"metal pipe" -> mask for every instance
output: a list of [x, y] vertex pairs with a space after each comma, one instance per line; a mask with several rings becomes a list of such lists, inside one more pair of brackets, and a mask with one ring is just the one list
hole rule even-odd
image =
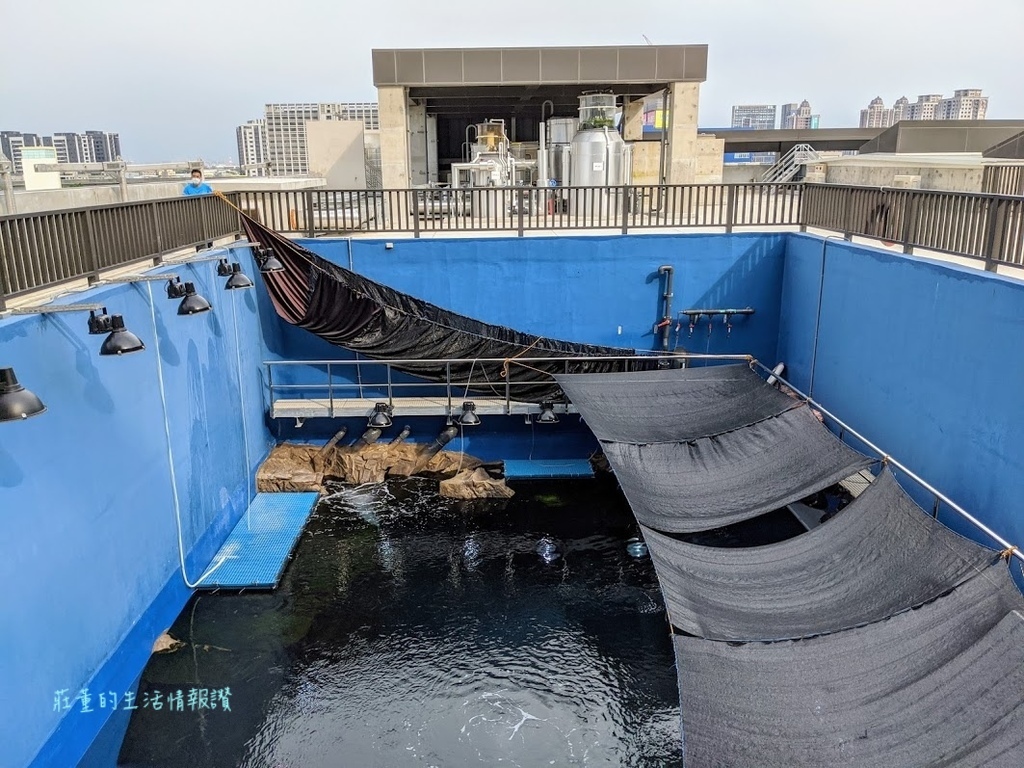
[[548, 117], [553, 117], [554, 109], [554, 105], [552, 100], [549, 99], [542, 102], [541, 109], [541, 122], [543, 123], [545, 120], [544, 110], [545, 106], [550, 105], [551, 111]]
[[809, 381], [808, 389], [809, 395], [813, 396], [816, 365], [816, 360], [819, 337], [821, 314], [823, 302], [823, 290], [825, 277], [826, 261], [826, 252], [828, 240], [832, 239], [843, 240], [842, 236], [829, 235], [823, 238], [822, 242], [820, 275], [819, 282], [819, 288], [816, 313], [815, 331], [813, 342]]
[[[667, 140], [668, 134], [668, 102], [669, 90], [667, 87], [663, 90], [662, 107], [662, 124], [660, 142], [659, 173], [659, 185], [666, 185]], [[661, 200], [659, 200], [659, 208], [661, 204]]]
[[665, 282], [663, 296], [663, 304], [664, 314], [661, 322], [662, 344], [662, 348], [667, 351], [669, 348], [669, 341], [671, 325], [674, 267], [670, 265], [663, 265], [658, 268], [659, 275], [665, 275]]
[[359, 447], [363, 445], [370, 445], [376, 442], [381, 435], [382, 431], [378, 428], [368, 428], [363, 434], [354, 444], [353, 447]]
[[892, 465], [904, 473], [926, 490], [974, 525], [1005, 549], [1010, 550], [1015, 557], [1024, 562], [1024, 552], [988, 527], [944, 494], [860, 433], [837, 417], [809, 395], [802, 392], [780, 374], [770, 369], [755, 358], [753, 364], [772, 375], [810, 405], [832, 420], [842, 429], [850, 434], [880, 456], [882, 461]]
[[410, 435], [411, 431], [411, 427], [407, 425], [403, 427], [400, 433], [391, 440], [390, 445], [397, 445], [401, 443]]
[[335, 446], [344, 438], [348, 431], [348, 427], [344, 426], [321, 448], [320, 453], [321, 455], [325, 454]]
[[544, 122], [540, 122], [538, 127], [539, 131], [539, 144], [537, 160], [538, 164], [538, 187], [546, 189], [548, 185], [548, 165], [547, 156], [546, 125]]

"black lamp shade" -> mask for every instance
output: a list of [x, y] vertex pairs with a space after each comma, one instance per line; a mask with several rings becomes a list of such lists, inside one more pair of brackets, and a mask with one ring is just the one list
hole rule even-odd
[[462, 426], [474, 426], [478, 425], [482, 422], [476, 412], [476, 407], [474, 402], [463, 402], [463, 411], [457, 420]]
[[145, 350], [145, 345], [137, 336], [126, 329], [121, 315], [113, 315], [111, 319], [111, 333], [104, 341], [100, 349], [99, 355], [120, 355]]
[[177, 310], [177, 314], [182, 315], [190, 315], [210, 311], [212, 308], [210, 302], [196, 292], [194, 284], [187, 281], [184, 285], [184, 296]]
[[558, 423], [559, 420], [553, 409], [553, 404], [549, 403], [541, 403], [541, 411], [535, 419], [535, 422], [541, 424], [551, 424]]
[[253, 282], [242, 272], [240, 263], [236, 262], [231, 265], [232, 271], [231, 275], [228, 279], [225, 286], [225, 290], [241, 289], [253, 287]]
[[283, 264], [277, 257], [273, 249], [268, 247], [263, 253], [263, 258], [259, 268], [261, 273], [267, 273], [284, 271], [285, 268]]
[[368, 421], [368, 426], [374, 428], [386, 428], [392, 426], [393, 422], [391, 415], [392, 409], [390, 405], [386, 403], [380, 402], [375, 404], [375, 409]]
[[23, 420], [44, 412], [46, 408], [36, 395], [19, 384], [13, 368], [0, 368], [0, 422]]

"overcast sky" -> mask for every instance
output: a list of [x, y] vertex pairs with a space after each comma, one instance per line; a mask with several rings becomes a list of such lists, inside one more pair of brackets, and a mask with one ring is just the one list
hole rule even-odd
[[877, 94], [889, 105], [899, 97], [981, 86], [990, 98], [990, 118], [1024, 118], [1024, 0], [650, 0], [638, 2], [571, 0], [513, 3], [404, 0], [51, 0], [41, 7], [29, 2], [4, 3], [0, 33], [0, 129], [42, 133], [94, 129], [119, 131], [125, 158], [137, 162], [192, 159], [219, 162], [235, 158], [235, 126], [262, 113], [264, 102], [377, 100], [371, 74], [371, 48], [406, 47], [644, 44], [643, 34], [656, 44], [709, 44], [708, 79], [701, 90], [700, 127], [728, 126], [731, 104], [810, 100], [824, 127], [856, 126], [860, 110]]

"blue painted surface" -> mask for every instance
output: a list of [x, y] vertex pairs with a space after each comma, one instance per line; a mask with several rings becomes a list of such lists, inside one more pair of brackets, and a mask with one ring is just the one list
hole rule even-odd
[[[62, 299], [60, 303], [99, 302], [120, 315], [148, 347], [142, 352], [113, 359], [97, 355], [103, 337], [86, 334], [86, 313], [16, 317], [0, 320], [0, 364], [13, 366], [23, 384], [41, 397], [49, 411], [24, 422], [3, 425], [0, 447], [0, 577], [12, 587], [1, 600], [4, 631], [0, 633], [0, 766], [74, 766], [113, 714], [109, 711], [79, 712], [54, 709], [55, 692], [65, 690], [72, 699], [80, 689], [125, 692], [133, 688], [154, 640], [184, 606], [190, 592], [181, 581], [168, 451], [157, 371], [158, 359], [164, 379], [188, 573], [196, 579], [246, 507], [254, 490], [248, 479], [269, 449], [270, 437], [264, 421], [265, 400], [259, 362], [266, 355], [258, 320], [259, 291], [225, 292], [210, 262], [173, 268], [214, 303], [214, 312], [190, 317], [176, 316], [177, 301], [167, 300], [161, 282], [154, 285], [156, 328], [154, 332], [146, 283], [97, 288]], [[248, 271], [254, 269], [249, 253], [234, 252]]]
[[[1020, 405], [1024, 366], [1020, 340], [1024, 337], [1024, 283], [979, 270], [828, 240], [813, 395], [839, 416], [1014, 543], [1024, 544], [1024, 517], [1019, 513], [1024, 490], [1024, 410]], [[809, 387], [822, 259], [822, 239], [792, 234], [787, 250], [779, 356], [790, 367], [786, 375], [805, 392]], [[949, 512], [941, 520], [975, 538], [978, 532]], [[932, 500], [904, 483], [926, 509], [931, 510]]]
[[277, 585], [288, 558], [319, 497], [318, 493], [258, 493], [247, 511], [239, 520], [212, 560], [210, 574], [200, 582], [203, 589], [222, 588], [272, 588]]
[[505, 460], [504, 465], [505, 477], [509, 479], [531, 479], [544, 478], [548, 479], [561, 478], [581, 478], [594, 476], [593, 467], [588, 459], [562, 459], [560, 460]]

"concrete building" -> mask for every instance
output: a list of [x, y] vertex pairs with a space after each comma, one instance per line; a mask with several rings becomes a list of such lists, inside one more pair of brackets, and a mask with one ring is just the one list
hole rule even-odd
[[820, 116], [812, 113], [812, 109], [808, 99], [798, 103], [789, 103], [782, 105], [780, 129], [797, 130], [818, 129], [820, 122]]
[[121, 159], [121, 150], [119, 134], [105, 131], [86, 131], [81, 137], [81, 162], [109, 162]]
[[894, 110], [890, 108], [886, 108], [884, 102], [880, 96], [872, 100], [866, 109], [861, 110], [859, 127], [864, 128], [888, 128], [893, 124], [894, 116]]
[[921, 121], [926, 120], [933, 120], [937, 119], [937, 110], [939, 105], [943, 98], [941, 94], [925, 94], [918, 96], [917, 102], [908, 104], [906, 114], [904, 119]]
[[732, 106], [731, 123], [731, 128], [773, 129], [776, 125], [776, 117], [777, 109], [774, 104], [761, 104], [757, 105], [736, 105]]
[[248, 122], [236, 128], [236, 138], [239, 164], [243, 175], [253, 177], [263, 176], [267, 175], [267, 159], [265, 135], [265, 119], [248, 120]]
[[895, 124], [903, 120], [909, 119], [909, 100], [906, 96], [902, 96], [894, 103], [893, 110], [893, 119], [892, 124]]
[[379, 125], [378, 108], [376, 104], [367, 102], [349, 103], [281, 103], [265, 105], [265, 124], [264, 129], [266, 158], [271, 176], [306, 175], [309, 171], [309, 161], [307, 143], [307, 122], [325, 120], [348, 120], [361, 121], [365, 129], [377, 129]]
[[[707, 79], [707, 45], [602, 47], [422, 49], [373, 49], [373, 77], [380, 107], [380, 147], [382, 184], [386, 188], [404, 188], [448, 179], [453, 165], [462, 163], [468, 128], [491, 119], [504, 121], [510, 144], [537, 144], [541, 123], [554, 118], [578, 118], [580, 95], [596, 91], [614, 93], [622, 113], [621, 127], [624, 140], [632, 143], [633, 182], [680, 184], [721, 180], [723, 140], [697, 134], [700, 83]], [[644, 100], [658, 93], [668, 106], [662, 141], [643, 141]]]
[[980, 120], [986, 117], [988, 102], [988, 97], [982, 96], [982, 89], [963, 89], [954, 91], [954, 96], [941, 101], [936, 111], [936, 119], [943, 120]]

